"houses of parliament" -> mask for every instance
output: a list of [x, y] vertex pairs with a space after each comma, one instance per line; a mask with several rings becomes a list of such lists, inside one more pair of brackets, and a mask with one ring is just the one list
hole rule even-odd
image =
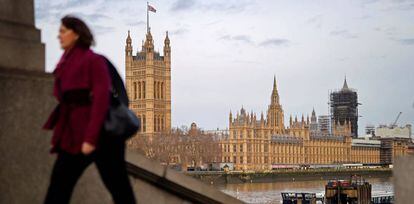
[[[154, 42], [150, 30], [148, 30], [145, 39], [142, 43], [142, 47], [134, 55], [133, 51], [132, 40], [129, 30], [126, 40], [125, 53], [125, 67], [126, 87], [130, 102], [130, 107], [141, 120], [141, 128], [136, 136], [148, 136], [159, 133], [171, 129], [171, 53], [170, 40], [167, 32], [164, 40], [163, 55], [154, 50]], [[135, 137], [129, 142], [133, 144], [137, 138]]]
[[[395, 140], [385, 142], [381, 141], [362, 140], [354, 137], [356, 132], [355, 121], [345, 115], [339, 120], [332, 120], [329, 133], [318, 130], [321, 125], [317, 118], [315, 111], [312, 111], [310, 118], [302, 115], [301, 118], [290, 116], [288, 126], [284, 125], [285, 117], [284, 110], [280, 102], [276, 79], [274, 79], [269, 105], [266, 114], [249, 113], [243, 108], [238, 112], [234, 114], [230, 112], [229, 117], [229, 129], [225, 135], [216, 140], [221, 152], [216, 156], [222, 160], [209, 162], [234, 163], [234, 170], [269, 170], [279, 165], [327, 164], [350, 163], [381, 163], [385, 154], [390, 158], [407, 153], [407, 143]], [[164, 40], [163, 55], [154, 50], [154, 41], [148, 28], [145, 39], [142, 43], [142, 47], [134, 55], [131, 37], [129, 31], [126, 40], [125, 53], [126, 87], [130, 102], [130, 107], [141, 120], [142, 127], [135, 137], [130, 140], [128, 146], [136, 148], [137, 141], [141, 140], [140, 136], [149, 136], [162, 133], [171, 130], [171, 53], [170, 40], [167, 32]], [[344, 85], [339, 94], [349, 94], [351, 90], [348, 86], [345, 79]], [[335, 107], [342, 111], [341, 106]]]
[[[301, 119], [290, 117], [288, 126], [285, 128], [283, 107], [280, 103], [276, 80], [274, 79], [273, 84], [273, 88], [270, 99], [270, 104], [265, 115], [262, 113], [259, 118], [256, 113], [249, 113], [243, 108], [234, 115], [230, 111], [229, 118], [229, 134], [220, 141], [222, 152], [222, 162], [229, 163], [234, 163], [234, 170], [271, 170], [279, 166], [294, 165], [322, 165], [351, 163], [376, 164], [385, 163], [390, 161], [383, 162], [382, 158], [392, 157], [407, 154], [407, 143], [404, 141], [393, 140], [385, 141], [352, 138], [353, 134], [351, 120], [346, 120], [342, 122], [333, 120], [331, 131], [325, 132], [318, 130], [318, 122], [314, 109], [311, 114], [311, 118], [302, 116]], [[344, 85], [340, 92], [346, 92], [350, 91], [345, 79]]]

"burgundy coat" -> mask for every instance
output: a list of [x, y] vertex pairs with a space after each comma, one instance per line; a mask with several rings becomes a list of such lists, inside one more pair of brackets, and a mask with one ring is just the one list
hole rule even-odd
[[[75, 47], [70, 50], [65, 52], [62, 56], [54, 72], [55, 80], [53, 94], [57, 99], [59, 104], [51, 114], [43, 127], [45, 129], [54, 130], [52, 140], [52, 147], [51, 152], [55, 152], [59, 149], [69, 153], [76, 154], [81, 152], [82, 143], [87, 142], [96, 146], [99, 138], [101, 129], [109, 108], [110, 98], [110, 90], [111, 84], [109, 72], [104, 58], [102, 56], [95, 54], [92, 50], [79, 47]], [[72, 92], [78, 90], [89, 90], [90, 102], [85, 105], [75, 105], [66, 103], [63, 99], [64, 94]]]

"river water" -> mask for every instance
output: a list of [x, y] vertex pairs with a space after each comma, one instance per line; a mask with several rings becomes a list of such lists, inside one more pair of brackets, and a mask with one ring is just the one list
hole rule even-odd
[[[233, 184], [229, 184], [217, 186], [221, 191], [239, 199], [245, 202], [254, 204], [264, 203], [268, 204], [273, 203], [281, 204], [281, 192], [310, 192], [317, 193], [324, 192], [324, 185], [328, 182], [325, 180], [315, 180], [311, 181], [300, 181], [265, 183], [255, 183]], [[380, 191], [383, 192], [393, 192], [393, 187], [391, 178], [369, 178], [365, 180], [372, 184], [372, 190], [373, 194]]]

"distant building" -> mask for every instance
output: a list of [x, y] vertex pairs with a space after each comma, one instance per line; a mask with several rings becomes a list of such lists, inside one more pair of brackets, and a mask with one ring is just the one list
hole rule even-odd
[[330, 104], [333, 123], [342, 125], [349, 121], [351, 124], [351, 129], [352, 137], [355, 138], [358, 136], [358, 98], [356, 90], [349, 88], [345, 77], [343, 87], [339, 91], [335, 91], [330, 94]]
[[[149, 136], [171, 130], [171, 52], [170, 41], [167, 32], [164, 40], [163, 55], [154, 50], [154, 41], [149, 29], [146, 34], [146, 38], [142, 45], [141, 49], [137, 51], [135, 55], [133, 51], [132, 42], [129, 31], [126, 39], [125, 54], [125, 65], [126, 87], [130, 102], [129, 106], [141, 120], [142, 127], [138, 133], [140, 135]], [[132, 138], [128, 144], [134, 147], [137, 142], [136, 139], [140, 140], [142, 138]]]
[[318, 131], [318, 123], [315, 111], [313, 108], [311, 116], [311, 121], [309, 127], [311, 135], [312, 134], [316, 134]]
[[395, 126], [382, 125], [378, 126], [375, 130], [375, 136], [382, 138], [401, 138], [412, 139], [412, 126], [409, 124], [406, 125], [401, 127]]
[[[234, 118], [232, 113], [229, 114], [229, 134], [220, 141], [221, 157], [221, 163], [234, 163], [234, 170], [269, 170], [276, 166], [295, 165], [327, 164], [354, 163], [380, 163], [380, 154], [381, 142], [369, 139], [362, 139], [353, 141], [351, 137], [351, 124], [350, 120], [346, 120], [342, 123], [338, 122], [331, 125], [329, 116], [323, 117], [318, 121], [315, 111], [312, 111], [311, 119], [302, 115], [301, 119], [290, 116], [288, 128], [283, 124], [284, 113], [282, 106], [279, 102], [279, 96], [275, 79], [274, 81], [270, 103], [266, 115], [262, 113], [258, 118], [254, 112], [249, 113], [242, 107], [240, 111], [236, 112]], [[397, 153], [391, 155], [397, 155], [404, 154], [406, 143], [395, 143], [393, 150], [398, 149]], [[323, 135], [319, 130], [326, 132]]]
[[319, 116], [318, 117], [318, 129], [320, 133], [324, 135], [328, 135], [331, 134], [331, 116], [327, 115], [321, 115]]
[[373, 125], [367, 125], [365, 128], [365, 134], [368, 135], [375, 136], [375, 126]]

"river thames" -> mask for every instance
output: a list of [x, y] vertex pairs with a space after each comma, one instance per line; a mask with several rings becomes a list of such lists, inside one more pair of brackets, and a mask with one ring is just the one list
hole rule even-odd
[[[281, 204], [281, 192], [305, 192], [320, 193], [324, 191], [324, 186], [327, 182], [327, 180], [314, 180], [312, 181], [298, 181], [266, 183], [254, 183], [232, 184], [218, 185], [217, 188], [224, 192], [245, 202], [255, 204], [264, 203], [268, 204], [273, 203]], [[365, 178], [372, 186], [372, 190], [373, 194], [380, 191], [383, 192], [393, 192], [392, 178], [389, 177], [385, 178]]]

